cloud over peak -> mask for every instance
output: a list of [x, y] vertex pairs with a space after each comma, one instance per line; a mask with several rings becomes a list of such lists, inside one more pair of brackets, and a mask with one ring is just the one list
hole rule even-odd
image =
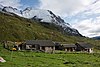
[[80, 31], [82, 35], [83, 34], [85, 36], [92, 37], [96, 36], [100, 36], [100, 22], [99, 24], [100, 20], [99, 18], [97, 22], [92, 22], [92, 19], [86, 19], [88, 20], [84, 20], [79, 23], [74, 24], [73, 27], [77, 29], [78, 29], [79, 33]]
[[83, 9], [85, 8], [85, 6], [89, 5], [91, 2], [91, 0], [74, 0], [76, 1], [72, 0], [62, 0], [64, 1], [60, 0], [39, 0], [40, 2], [40, 8], [45, 9], [47, 9], [51, 10], [55, 13], [61, 16], [65, 17], [69, 15], [72, 15], [79, 12]]

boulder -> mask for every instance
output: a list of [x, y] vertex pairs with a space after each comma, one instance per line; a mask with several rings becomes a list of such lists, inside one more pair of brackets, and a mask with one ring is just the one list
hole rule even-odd
[[6, 62], [6, 60], [4, 60], [1, 56], [0, 58], [0, 62]]

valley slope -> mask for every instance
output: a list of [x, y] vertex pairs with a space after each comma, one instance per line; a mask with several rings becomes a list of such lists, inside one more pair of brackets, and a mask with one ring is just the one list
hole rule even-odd
[[75, 42], [74, 41], [73, 37], [76, 37], [74, 36], [70, 36], [66, 33], [64, 33], [60, 27], [54, 24], [42, 23], [40, 23], [40, 22], [27, 19], [20, 17], [14, 14], [10, 15], [9, 15], [5, 13], [0, 12], [0, 38], [1, 42], [2, 40], [6, 40], [17, 41], [15, 40], [19, 41], [23, 40], [38, 39], [45, 39], [49, 40], [48, 39], [56, 41], [63, 41], [61, 42], [66, 41], [71, 41]]

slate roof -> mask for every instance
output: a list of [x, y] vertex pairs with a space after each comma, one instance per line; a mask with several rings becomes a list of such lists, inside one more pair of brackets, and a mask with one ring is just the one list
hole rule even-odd
[[36, 45], [37, 44], [41, 46], [55, 46], [54, 43], [50, 40], [27, 40], [26, 43], [28, 45]]
[[68, 48], [70, 48], [75, 47], [76, 49], [76, 45], [72, 44], [63, 44], [63, 47]]
[[61, 44], [57, 42], [55, 42], [55, 46], [61, 46]]
[[93, 46], [91, 44], [82, 42], [79, 42], [75, 44], [77, 45], [78, 44], [79, 45], [84, 48], [93, 48]]

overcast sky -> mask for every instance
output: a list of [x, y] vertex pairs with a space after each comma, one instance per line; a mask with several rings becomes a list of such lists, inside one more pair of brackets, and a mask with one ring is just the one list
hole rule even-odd
[[100, 1], [98, 0], [0, 0], [0, 4], [1, 4], [5, 6], [11, 6], [16, 8], [23, 9], [27, 7], [31, 7], [36, 8], [49, 10], [53, 11], [56, 15], [60, 15], [67, 23], [69, 23], [81, 33], [82, 35], [90, 37], [99, 36], [100, 36]]

